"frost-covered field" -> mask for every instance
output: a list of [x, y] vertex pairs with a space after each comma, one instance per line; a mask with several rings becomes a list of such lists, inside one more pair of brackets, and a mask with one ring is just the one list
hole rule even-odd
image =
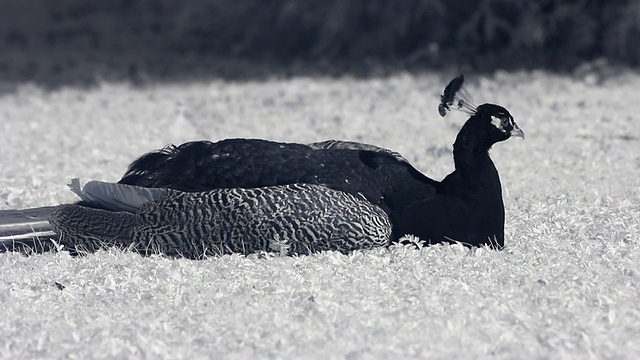
[[[637, 358], [640, 353], [640, 106], [637, 98], [640, 76], [627, 72], [601, 83], [539, 73], [498, 74], [487, 79], [468, 75], [468, 89], [478, 103], [493, 102], [506, 106], [526, 133], [527, 140], [514, 139], [496, 145], [491, 154], [501, 174], [505, 194], [507, 248], [501, 252], [446, 246], [415, 249], [397, 247], [344, 255], [332, 252], [297, 258], [227, 256], [200, 261], [172, 260], [113, 251], [73, 258], [64, 253], [30, 256], [0, 253], [0, 358], [352, 358]], [[427, 174], [439, 180], [453, 169], [450, 147], [466, 116], [455, 112], [443, 119], [437, 115], [438, 95], [452, 74], [442, 77], [434, 75], [399, 75], [386, 79], [362, 80], [301, 79], [242, 83], [163, 84], [139, 89], [126, 84], [105, 84], [93, 89], [63, 88], [52, 93], [31, 85], [0, 88], [0, 210], [55, 204], [75, 200], [65, 185], [72, 176], [117, 181], [129, 162], [142, 153], [172, 142], [233, 137], [258, 137], [284, 141], [306, 142], [334, 138], [362, 141], [396, 149]]]

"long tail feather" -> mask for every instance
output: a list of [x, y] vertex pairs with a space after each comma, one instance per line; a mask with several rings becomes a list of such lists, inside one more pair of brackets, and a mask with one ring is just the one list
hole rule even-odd
[[[75, 179], [71, 186], [83, 200], [82, 204], [61, 205], [40, 214], [39, 220], [48, 218], [48, 223], [57, 236], [56, 247], [75, 252], [92, 251], [113, 246], [132, 249], [144, 254], [156, 253], [197, 259], [211, 255], [230, 253], [248, 254], [258, 251], [277, 251], [283, 254], [306, 254], [317, 251], [334, 250], [345, 252], [388, 244], [392, 225], [383, 210], [361, 197], [315, 185], [295, 184], [284, 186], [245, 189], [241, 188], [221, 189], [198, 193], [188, 193], [165, 189], [146, 189], [129, 185], [92, 182], [83, 187]], [[91, 206], [109, 207], [114, 211]]]
[[51, 213], [49, 220], [52, 227], [59, 236], [62, 244], [69, 248], [92, 251], [113, 246], [122, 247], [129, 247], [133, 242], [132, 234], [136, 223], [136, 218], [134, 214], [122, 211], [118, 212], [92, 208], [73, 204], [57, 206]]
[[39, 253], [54, 249], [55, 245], [51, 240], [55, 240], [57, 236], [48, 222], [48, 218], [55, 207], [42, 207], [29, 209], [0, 211], [0, 252], [12, 251], [23, 252], [34, 252]]
[[[122, 211], [136, 214], [145, 203], [163, 198], [172, 190], [164, 189], [150, 189], [129, 185], [92, 181], [82, 186], [79, 179], [73, 179], [68, 187], [81, 198], [83, 206], [73, 205], [53, 206], [19, 210], [10, 210], [0, 211], [0, 252], [14, 251], [24, 253], [40, 253], [57, 249], [61, 235], [65, 235], [64, 244], [83, 247], [92, 250], [99, 248], [101, 244], [126, 245], [131, 242], [127, 226], [131, 224], [132, 217], [114, 212]], [[52, 217], [57, 219], [57, 228], [50, 223]], [[106, 209], [112, 212], [97, 209]]]

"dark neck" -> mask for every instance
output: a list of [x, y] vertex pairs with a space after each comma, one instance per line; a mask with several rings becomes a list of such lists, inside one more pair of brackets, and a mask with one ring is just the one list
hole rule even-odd
[[423, 201], [416, 201], [397, 213], [392, 213], [393, 229], [393, 241], [406, 234], [414, 234], [426, 241], [437, 242], [459, 241], [474, 246], [486, 244], [500, 248], [504, 243], [504, 210], [499, 175], [489, 156], [490, 140], [479, 140], [487, 137], [470, 119], [460, 131], [456, 140], [453, 151], [456, 170], [445, 178], [437, 187], [437, 194], [428, 197]]
[[453, 154], [456, 171], [466, 180], [473, 181], [479, 180], [477, 176], [481, 175], [486, 176], [485, 171], [496, 172], [495, 167], [489, 156], [489, 152], [491, 145], [485, 141], [480, 140], [484, 136], [479, 136], [478, 129], [474, 129], [468, 121], [460, 131], [453, 146]]

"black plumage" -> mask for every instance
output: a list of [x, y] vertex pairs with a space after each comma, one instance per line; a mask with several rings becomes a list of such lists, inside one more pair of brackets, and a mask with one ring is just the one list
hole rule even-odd
[[426, 199], [399, 207], [393, 215], [395, 233], [411, 233], [421, 238], [433, 241], [456, 241], [473, 246], [486, 244], [498, 248], [504, 247], [504, 209], [501, 184], [497, 170], [488, 153], [492, 145], [513, 136], [525, 137], [507, 110], [497, 105], [484, 104], [479, 106], [459, 132], [453, 147], [455, 170], [436, 185], [436, 195]]
[[214, 143], [206, 141], [192, 142], [170, 147], [145, 155], [134, 162], [119, 183], [151, 187], [165, 187], [187, 191], [200, 191], [219, 188], [246, 188], [303, 183], [325, 185], [329, 188], [352, 194], [362, 194], [374, 204], [382, 207], [389, 216], [393, 225], [392, 242], [407, 234], [412, 234], [432, 243], [457, 241], [471, 246], [489, 245], [500, 249], [504, 244], [504, 209], [500, 179], [488, 152], [492, 145], [513, 136], [525, 137], [506, 108], [492, 104], [484, 104], [476, 108], [462, 87], [463, 77], [459, 76], [448, 85], [442, 97], [441, 109], [460, 109], [471, 115], [460, 131], [454, 144], [454, 160], [456, 170], [440, 182], [431, 179], [422, 174], [397, 153], [370, 145], [335, 141], [309, 145], [273, 142], [255, 139], [230, 139]]
[[[216, 233], [220, 240], [232, 234], [248, 234], [256, 232], [253, 224], [225, 220], [246, 209], [241, 201], [236, 208], [223, 206], [215, 201], [196, 201], [209, 198], [212, 190], [224, 198], [238, 197], [250, 203], [255, 190], [259, 191], [263, 202], [249, 212], [263, 213], [272, 196], [278, 196], [283, 186], [294, 192], [299, 190], [308, 199], [316, 198], [317, 203], [307, 205], [334, 209], [329, 215], [360, 227], [372, 226], [367, 218], [379, 218], [368, 206], [380, 207], [391, 225], [388, 229], [377, 219], [378, 232], [391, 232], [386, 242], [373, 241], [378, 245], [398, 240], [405, 234], [415, 235], [430, 243], [458, 242], [471, 246], [488, 245], [495, 248], [504, 247], [504, 211], [500, 178], [488, 152], [492, 145], [513, 136], [525, 137], [507, 110], [495, 104], [484, 104], [476, 108], [462, 89], [463, 78], [458, 77], [445, 89], [439, 109], [443, 112], [456, 108], [469, 113], [470, 117], [460, 131], [454, 144], [455, 171], [440, 182], [427, 178], [397, 153], [371, 145], [334, 140], [306, 145], [274, 142], [256, 139], [230, 139], [217, 142], [200, 141], [171, 146], [145, 155], [134, 161], [119, 183], [149, 188], [151, 192], [177, 191], [191, 193], [182, 197], [195, 204], [187, 206], [194, 213], [222, 212], [217, 223], [206, 225], [211, 232], [224, 227], [227, 232]], [[109, 214], [80, 206], [105, 207], [103, 203], [82, 196], [84, 200], [80, 205], [70, 205], [64, 208], [66, 212], [54, 212], [51, 223], [70, 240], [75, 232], [78, 239], [104, 239], [105, 235], [94, 236], [85, 229], [99, 230], [101, 225], [108, 224]], [[180, 241], [203, 245], [212, 240], [194, 228], [202, 225], [187, 220], [182, 226], [178, 216], [164, 234], [173, 238], [174, 249]], [[145, 212], [135, 207], [127, 209], [118, 207], [110, 210], [126, 210], [144, 224], [134, 225], [155, 231], [163, 226], [161, 222], [147, 223]], [[168, 210], [159, 205], [164, 200], [152, 199], [143, 201], [155, 217], [166, 218]], [[346, 247], [334, 248], [340, 251], [369, 246], [365, 235]], [[130, 236], [129, 243], [145, 243], [153, 240]], [[301, 243], [316, 242], [297, 232]], [[321, 204], [326, 192], [333, 200], [329, 205]], [[319, 221], [314, 230], [321, 233], [326, 222]], [[73, 222], [74, 216], [66, 216], [69, 212], [83, 219], [84, 223]], [[87, 222], [93, 218], [94, 213], [98, 226], [90, 226]], [[288, 200], [279, 199], [285, 208], [290, 207]], [[115, 237], [127, 238], [131, 230]], [[350, 196], [359, 199], [357, 203], [349, 202]], [[128, 215], [114, 222], [133, 218]], [[297, 189], [307, 183], [311, 188]]]
[[222, 188], [250, 188], [301, 183], [322, 185], [352, 194], [361, 194], [372, 203], [390, 211], [393, 204], [410, 202], [416, 192], [423, 193], [437, 183], [422, 174], [399, 155], [389, 150], [359, 143], [332, 141], [309, 144], [283, 143], [257, 139], [227, 139], [215, 143], [207, 141], [188, 142], [179, 146], [171, 146], [143, 156], [134, 162], [119, 183], [147, 187], [169, 188], [188, 192], [205, 191]]

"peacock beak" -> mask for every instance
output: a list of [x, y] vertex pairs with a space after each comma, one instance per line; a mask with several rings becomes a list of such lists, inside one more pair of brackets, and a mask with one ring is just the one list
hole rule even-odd
[[513, 128], [511, 131], [511, 136], [514, 137], [519, 137], [523, 139], [523, 140], [525, 139], [525, 135], [522, 129], [514, 122], [513, 123]]

